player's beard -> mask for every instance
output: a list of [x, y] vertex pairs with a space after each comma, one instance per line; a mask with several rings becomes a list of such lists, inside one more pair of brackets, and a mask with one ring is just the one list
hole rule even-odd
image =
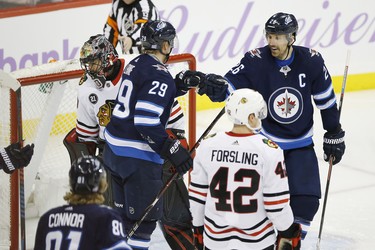
[[289, 52], [289, 51], [288, 47], [283, 48], [285, 49], [280, 49], [280, 47], [274, 46], [270, 47], [270, 49], [272, 56], [280, 60], [286, 60], [288, 56]]

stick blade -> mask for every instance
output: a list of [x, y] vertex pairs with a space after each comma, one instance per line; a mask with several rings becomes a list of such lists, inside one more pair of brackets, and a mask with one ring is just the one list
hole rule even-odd
[[17, 91], [20, 87], [21, 85], [19, 81], [11, 75], [12, 74], [7, 73], [0, 69], [0, 87], [5, 87], [10, 88], [15, 91]]

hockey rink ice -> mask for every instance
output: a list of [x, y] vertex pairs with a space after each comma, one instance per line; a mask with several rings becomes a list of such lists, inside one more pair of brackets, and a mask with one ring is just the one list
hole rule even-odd
[[[375, 141], [374, 124], [375, 90], [362, 91], [345, 93], [341, 116], [341, 123], [346, 133], [346, 151], [341, 162], [333, 167], [330, 183], [320, 247], [321, 250], [363, 250], [374, 249], [375, 198]], [[315, 132], [314, 139], [316, 152], [319, 160], [321, 180], [322, 196], [320, 209], [315, 217], [306, 238], [302, 243], [302, 250], [318, 249], [316, 247], [319, 230], [328, 170], [328, 164], [323, 159], [322, 140], [324, 132], [322, 128], [319, 111], [315, 110], [314, 128]], [[220, 111], [220, 109], [197, 112], [197, 140], [203, 132]], [[160, 230], [156, 230], [152, 237], [150, 250], [166, 250], [170, 249], [164, 239]], [[217, 130], [231, 130], [231, 125], [224, 115], [212, 130], [213, 134]], [[33, 249], [33, 243], [36, 231], [27, 231], [27, 249]], [[337, 100], [341, 98], [338, 93]], [[34, 220], [29, 223], [36, 223]], [[348, 82], [350, 85], [350, 76]]]

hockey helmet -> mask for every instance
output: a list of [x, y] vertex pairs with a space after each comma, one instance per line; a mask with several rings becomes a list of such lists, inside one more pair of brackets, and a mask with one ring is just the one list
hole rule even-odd
[[91, 76], [97, 85], [98, 88], [103, 88], [106, 80], [105, 81], [104, 72], [108, 71], [114, 63], [118, 58], [118, 54], [114, 47], [104, 35], [99, 34], [91, 37], [84, 44], [81, 49], [80, 54], [80, 61], [82, 69], [84, 69], [87, 74]]
[[142, 26], [141, 33], [141, 42], [143, 49], [148, 50], [160, 50], [164, 41], [168, 41], [173, 49], [177, 45], [175, 41], [176, 35], [176, 31], [172, 24], [166, 21], [156, 20], [152, 20], [147, 22]]
[[270, 17], [266, 23], [265, 24], [265, 33], [282, 34], [292, 34], [296, 36], [298, 29], [298, 23], [294, 15], [285, 13], [279, 12]]
[[[261, 120], [267, 116], [267, 106], [265, 101], [260, 93], [251, 89], [244, 88], [233, 91], [229, 96], [226, 101], [225, 108], [226, 113], [230, 121], [238, 125], [246, 125], [247, 127], [255, 132], [259, 132], [261, 128]], [[258, 121], [257, 125], [255, 127], [251, 127], [248, 120], [250, 114], [254, 114]]]
[[104, 178], [106, 180], [106, 172], [102, 163], [97, 157], [89, 155], [84, 155], [72, 163], [69, 173], [70, 185], [71, 191], [76, 194], [86, 195], [88, 194], [97, 193], [101, 191], [100, 184]]

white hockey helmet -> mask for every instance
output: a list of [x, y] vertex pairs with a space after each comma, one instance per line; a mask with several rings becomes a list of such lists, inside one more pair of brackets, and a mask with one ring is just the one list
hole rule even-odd
[[[260, 131], [261, 127], [261, 120], [267, 116], [267, 106], [262, 96], [259, 92], [249, 89], [244, 88], [233, 91], [229, 96], [226, 101], [225, 110], [230, 121], [238, 125], [246, 125], [250, 129], [256, 133]], [[255, 127], [250, 126], [248, 118], [250, 114], [254, 114], [257, 119], [258, 119], [257, 124]]]

